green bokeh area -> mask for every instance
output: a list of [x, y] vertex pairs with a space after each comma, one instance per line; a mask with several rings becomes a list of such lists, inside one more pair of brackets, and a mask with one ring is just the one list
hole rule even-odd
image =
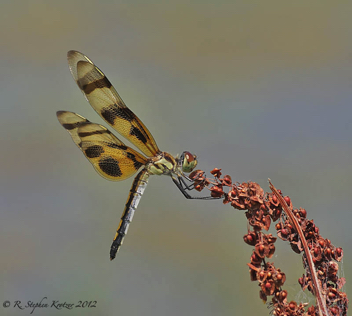
[[[67, 110], [79, 113], [91, 121], [107, 126], [84, 99], [70, 75], [66, 60], [66, 52], [72, 49], [82, 51], [103, 70], [132, 111], [136, 113], [153, 134], [160, 149], [175, 154], [188, 150], [197, 155], [199, 168], [208, 172], [216, 166], [235, 181], [256, 181], [268, 192], [267, 177], [286, 195], [290, 196], [295, 207], [304, 207], [320, 229], [321, 235], [344, 249], [343, 273], [349, 282], [352, 245], [350, 191], [352, 144], [352, 78], [351, 1], [308, 1], [64, 1], [3, 1], [0, 13], [1, 116], [0, 223], [1, 257], [0, 290], [2, 301], [40, 302], [45, 296], [47, 304], [55, 301], [77, 304], [81, 301], [97, 301], [95, 308], [36, 308], [32, 315], [178, 315], [267, 315], [269, 311], [259, 298], [259, 286], [250, 280], [247, 266], [253, 249], [242, 242], [248, 228], [244, 214], [219, 201], [190, 201], [185, 199], [169, 178], [152, 176], [120, 252], [114, 261], [109, 262], [109, 249], [133, 179], [114, 183], [99, 177], [56, 119], [56, 110]], [[289, 276], [285, 285], [291, 299], [314, 302], [303, 294], [296, 280], [304, 273], [300, 256], [293, 253], [286, 243], [278, 241], [276, 254], [271, 260]], [[0, 315], [29, 315], [31, 309], [1, 308]]]

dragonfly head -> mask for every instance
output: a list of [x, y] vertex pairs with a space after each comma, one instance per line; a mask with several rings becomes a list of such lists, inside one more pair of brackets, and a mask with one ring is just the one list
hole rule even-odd
[[182, 171], [188, 173], [192, 172], [195, 167], [196, 167], [197, 163], [197, 159], [196, 155], [194, 155], [187, 151], [184, 151], [180, 157], [179, 160], [179, 162], [182, 168]]

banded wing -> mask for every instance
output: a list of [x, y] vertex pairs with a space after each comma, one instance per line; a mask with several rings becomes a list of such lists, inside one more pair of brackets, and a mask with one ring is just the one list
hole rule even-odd
[[123, 180], [133, 175], [143, 166], [148, 162], [146, 158], [131, 148], [127, 146], [102, 125], [92, 123], [83, 117], [75, 113], [66, 111], [59, 111], [57, 114], [58, 119], [61, 124], [70, 134], [74, 142], [81, 150], [99, 174], [108, 180], [117, 181]]
[[76, 51], [69, 51], [67, 55], [70, 71], [77, 84], [91, 105], [99, 115], [119, 133], [140, 149], [143, 153], [149, 157], [154, 156], [160, 151], [153, 137], [147, 128], [140, 120], [125, 104], [117, 92], [101, 70], [97, 67], [94, 64], [88, 57], [81, 53]]

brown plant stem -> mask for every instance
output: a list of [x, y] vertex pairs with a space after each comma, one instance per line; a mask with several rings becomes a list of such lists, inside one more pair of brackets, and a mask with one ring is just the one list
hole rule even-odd
[[297, 221], [296, 217], [292, 213], [287, 204], [283, 198], [279, 193], [272, 183], [270, 179], [268, 179], [269, 185], [270, 188], [275, 195], [279, 201], [284, 211], [288, 217], [292, 225], [298, 234], [301, 241], [309, 268], [311, 278], [312, 278], [314, 289], [314, 294], [316, 298], [319, 315], [323, 316], [327, 316], [329, 315], [326, 304], [325, 305], [326, 300], [322, 290], [321, 285], [317, 277], [317, 275], [309, 249], [305, 238], [301, 228]]

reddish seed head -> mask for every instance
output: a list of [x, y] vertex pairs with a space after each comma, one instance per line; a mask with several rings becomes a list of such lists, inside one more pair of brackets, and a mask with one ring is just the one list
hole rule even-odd
[[276, 196], [274, 194], [272, 198], [272, 199], [274, 203], [277, 203], [278, 200]]
[[313, 315], [311, 316], [315, 315], [315, 308], [316, 307], [312, 306], [308, 308], [308, 315]]
[[221, 169], [215, 168], [210, 172], [210, 173], [216, 177], [220, 177], [222, 173], [221, 174]]
[[285, 290], [283, 291], [281, 291], [280, 294], [281, 298], [284, 299], [287, 297], [287, 291]]
[[210, 190], [211, 190], [211, 196], [214, 197], [221, 197], [224, 193], [224, 192], [221, 187], [217, 186], [213, 186]]
[[300, 213], [303, 218], [306, 218], [307, 213], [305, 209], [300, 209]]
[[250, 245], [255, 245], [256, 239], [254, 234], [253, 236], [250, 232], [249, 234], [245, 235], [243, 238], [246, 243]]
[[338, 293], [337, 289], [333, 288], [330, 288], [330, 292], [335, 293], [333, 294], [337, 294]]
[[200, 170], [194, 170], [193, 172], [189, 174], [189, 178], [193, 179], [191, 180], [198, 179], [204, 175], [204, 171]]
[[266, 207], [263, 203], [260, 207], [261, 212], [262, 211], [266, 211]]
[[232, 182], [232, 180], [230, 176], [229, 175], [225, 175], [223, 179], [223, 183], [224, 185], [231, 186]]
[[256, 271], [252, 269], [250, 269], [250, 280], [252, 281], [256, 281], [257, 279]]
[[273, 315], [281, 315], [281, 309], [280, 308], [276, 308], [274, 312], [275, 314]]
[[259, 257], [258, 257], [256, 253], [253, 253], [251, 257], [251, 262], [253, 263], [254, 262], [255, 263], [260, 262], [263, 260]]
[[193, 188], [195, 188], [195, 190], [200, 192], [201, 190], [202, 192], [203, 186], [199, 185], [197, 185]]
[[302, 287], [303, 283], [303, 277], [300, 277], [298, 280], [299, 283]]
[[289, 205], [291, 204], [291, 201], [289, 196], [285, 196], [284, 198], [285, 202]]
[[329, 264], [329, 269], [333, 270], [338, 271], [338, 264], [336, 262], [332, 261], [330, 261]]

